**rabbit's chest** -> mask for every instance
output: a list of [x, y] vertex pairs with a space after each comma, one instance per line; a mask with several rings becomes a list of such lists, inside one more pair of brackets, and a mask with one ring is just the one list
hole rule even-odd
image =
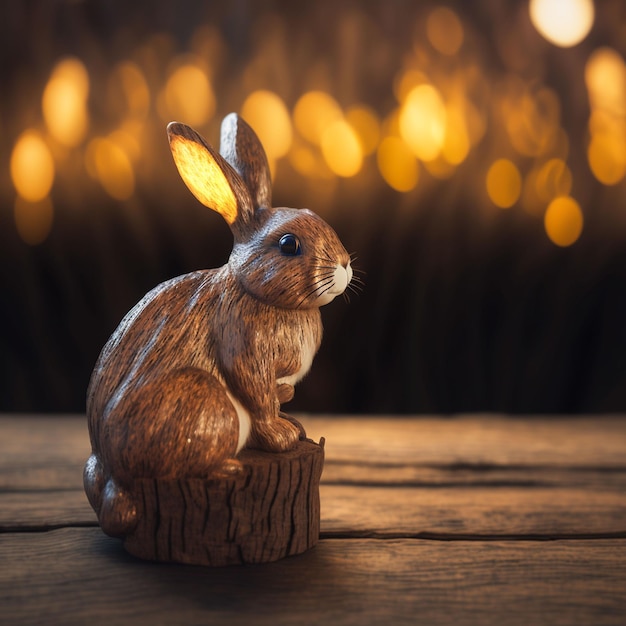
[[307, 374], [311, 367], [317, 348], [314, 336], [302, 336], [302, 343], [297, 346], [288, 346], [292, 350], [297, 350], [298, 354], [293, 356], [298, 356], [293, 361], [293, 366], [289, 369], [294, 370], [285, 375], [277, 378], [277, 383], [281, 384], [286, 383], [291, 385], [295, 385]]
[[266, 347], [270, 347], [269, 351], [273, 356], [272, 360], [276, 379], [279, 384], [284, 383], [294, 385], [302, 379], [310, 369], [321, 340], [321, 324], [318, 310], [309, 312], [303, 312], [298, 316], [290, 316], [283, 319], [276, 325], [269, 324], [267, 328], [271, 329], [267, 339]]

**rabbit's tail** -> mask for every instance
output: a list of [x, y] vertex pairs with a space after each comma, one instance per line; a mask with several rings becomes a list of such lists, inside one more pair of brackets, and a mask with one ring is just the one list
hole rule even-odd
[[93, 453], [86, 462], [83, 475], [85, 492], [92, 507], [98, 516], [101, 527], [106, 534], [116, 537], [124, 537], [133, 530], [137, 522], [137, 512], [136, 507], [130, 494], [116, 483], [112, 477], [105, 477], [100, 459]]

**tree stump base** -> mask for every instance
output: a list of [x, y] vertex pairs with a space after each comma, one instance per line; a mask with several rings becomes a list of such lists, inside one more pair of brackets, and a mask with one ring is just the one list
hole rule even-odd
[[142, 559], [214, 566], [269, 562], [304, 552], [315, 546], [319, 538], [320, 522], [319, 484], [324, 463], [323, 438], [319, 444], [302, 439], [291, 452], [269, 453], [256, 450], [243, 450], [238, 457], [243, 466], [243, 473], [230, 477], [179, 480], [135, 479], [132, 488], [133, 499], [137, 504], [137, 523], [133, 531], [124, 537], [124, 547], [130, 553]]

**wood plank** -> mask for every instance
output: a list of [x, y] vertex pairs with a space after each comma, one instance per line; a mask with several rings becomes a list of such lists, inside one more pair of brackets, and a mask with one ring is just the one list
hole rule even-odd
[[609, 468], [562, 467], [493, 465], [425, 466], [415, 463], [377, 463], [369, 460], [358, 463], [337, 461], [331, 457], [326, 459], [322, 480], [324, 484], [409, 486], [424, 487], [486, 486], [497, 487], [573, 487], [593, 489], [597, 488], [619, 490], [626, 492], [626, 469]]
[[613, 468], [626, 471], [626, 418], [622, 416], [592, 416], [582, 417], [554, 416], [533, 416], [465, 415], [450, 417], [412, 417], [306, 416], [301, 418], [309, 436], [316, 440], [322, 436], [326, 438], [326, 452], [329, 459], [349, 463], [373, 463], [398, 465], [413, 464], [429, 467], [481, 467], [519, 466], [580, 468]]
[[22, 468], [46, 466], [56, 463], [62, 465], [84, 463], [90, 452], [86, 416], [74, 415], [4, 415], [0, 415], [0, 467]]
[[[323, 537], [338, 536], [363, 536], [392, 537], [431, 536], [457, 539], [469, 536], [500, 537], [557, 537], [626, 536], [626, 498], [623, 491], [511, 487], [502, 489], [481, 487], [419, 488], [358, 487], [333, 485], [322, 485], [320, 489], [321, 505], [321, 532]], [[66, 525], [80, 526], [96, 524], [96, 518], [82, 491], [71, 491], [0, 494], [0, 531], [57, 528]]]
[[[626, 416], [589, 416], [585, 417], [549, 416], [502, 416], [489, 415], [464, 415], [452, 417], [334, 416], [298, 415], [312, 439], [325, 438], [327, 456], [339, 462], [389, 462], [400, 464], [419, 462], [422, 466], [461, 465], [516, 465], [625, 468], [626, 464]], [[43, 460], [82, 461], [90, 452], [85, 416], [20, 416], [2, 415], [0, 419], [0, 463], [4, 466], [30, 458], [36, 464]]]
[[322, 522], [322, 532], [329, 536], [366, 536], [393, 537], [428, 536], [458, 538], [470, 536], [509, 537], [626, 536], [626, 498], [623, 491], [511, 487], [499, 489], [481, 487], [469, 488], [389, 488], [384, 486], [361, 488], [323, 484], [320, 489]]
[[97, 529], [65, 529], [51, 532], [0, 535], [0, 623], [5, 624], [84, 624], [188, 624], [265, 625], [330, 623], [340, 625], [386, 624], [477, 625], [575, 624], [622, 625], [626, 619], [626, 540], [529, 542], [446, 542], [411, 540], [324, 540], [311, 552], [267, 565], [215, 569], [141, 562], [123, 552], [118, 542], [112, 542]]
[[[371, 461], [356, 463], [337, 461], [326, 457], [321, 483], [326, 484], [373, 486], [377, 485], [429, 487], [481, 486], [504, 487], [510, 486], [545, 487], [569, 487], [610, 489], [626, 491], [626, 469], [609, 468], [508, 466], [457, 467], [453, 466], [430, 467], [417, 464], [378, 463]], [[69, 462], [37, 460], [31, 465], [24, 463], [9, 465], [0, 463], [0, 492], [13, 491], [72, 490], [82, 490], [82, 475], [85, 458], [78, 461]]]
[[0, 532], [29, 531], [54, 529], [66, 526], [96, 526], [98, 522], [97, 517], [90, 505], [84, 492], [76, 489], [66, 491], [16, 492], [0, 493]]
[[[455, 485], [464, 484], [504, 485], [527, 484], [580, 486], [624, 485], [626, 481], [626, 417], [522, 419], [493, 416], [465, 416], [453, 418], [372, 418], [303, 416], [302, 420], [314, 440], [326, 435], [326, 465], [322, 481], [328, 483]], [[80, 488], [83, 465], [90, 452], [86, 423], [83, 416], [21, 417], [1, 416], [0, 421], [0, 489]]]

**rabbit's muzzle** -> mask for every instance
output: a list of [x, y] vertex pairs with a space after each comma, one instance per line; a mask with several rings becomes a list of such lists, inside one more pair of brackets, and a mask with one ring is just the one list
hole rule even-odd
[[325, 305], [331, 302], [335, 297], [344, 293], [352, 279], [353, 273], [351, 265], [349, 261], [345, 266], [338, 263], [335, 268], [332, 277], [332, 281], [328, 289], [325, 290], [320, 296], [318, 300], [319, 307]]

